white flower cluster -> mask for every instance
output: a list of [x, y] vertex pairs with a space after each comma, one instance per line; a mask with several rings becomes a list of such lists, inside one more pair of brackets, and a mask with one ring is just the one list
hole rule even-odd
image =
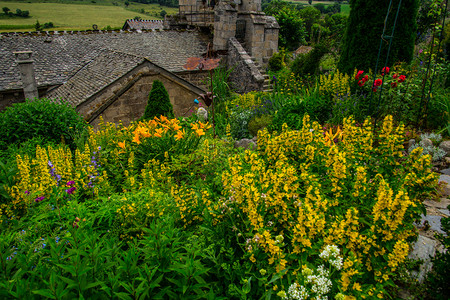
[[325, 269], [326, 268], [322, 265], [317, 268], [318, 274], [314, 275], [310, 275], [306, 277], [306, 282], [312, 284], [312, 286], [311, 291], [317, 295], [315, 298], [318, 299], [328, 299], [328, 297], [324, 295], [330, 292], [332, 286], [332, 282], [331, 281], [328, 277], [330, 276], [329, 271]]
[[307, 299], [309, 295], [308, 294], [305, 287], [303, 286], [298, 285], [297, 283], [292, 283], [294, 284], [291, 284], [288, 290], [288, 293], [285, 299], [296, 299], [298, 300]]
[[327, 261], [334, 267], [338, 270], [342, 269], [343, 263], [343, 259], [340, 255], [340, 251], [338, 247], [335, 245], [327, 245], [324, 250], [320, 253], [319, 257]]

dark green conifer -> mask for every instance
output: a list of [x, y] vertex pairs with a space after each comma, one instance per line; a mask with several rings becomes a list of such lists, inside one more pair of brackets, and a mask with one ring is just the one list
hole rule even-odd
[[[338, 66], [340, 71], [351, 74], [355, 68], [367, 71], [375, 68], [384, 24], [389, 5], [391, 0], [350, 0], [351, 9], [346, 33], [343, 42], [343, 49]], [[410, 63], [413, 57], [414, 45], [417, 32], [417, 25], [416, 21], [419, 5], [419, 0], [402, 0], [401, 8], [398, 17], [388, 62], [388, 66], [392, 66], [395, 62], [403, 62]], [[387, 23], [385, 35], [391, 35], [399, 0], [392, 0], [391, 11]], [[379, 70], [383, 67], [386, 57], [388, 49], [388, 38], [384, 38], [379, 64]]]
[[141, 119], [151, 119], [163, 115], [169, 118], [174, 118], [173, 107], [170, 101], [169, 95], [162, 82], [158, 80], [155, 80], [152, 85], [152, 88], [150, 92], [148, 102], [145, 111], [144, 115]]

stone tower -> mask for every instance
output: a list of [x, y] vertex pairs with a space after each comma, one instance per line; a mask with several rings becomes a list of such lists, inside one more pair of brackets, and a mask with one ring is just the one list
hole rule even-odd
[[217, 51], [226, 50], [228, 41], [231, 37], [235, 37], [241, 44], [249, 54], [263, 66], [267, 65], [268, 59], [278, 50], [278, 40], [279, 26], [274, 17], [267, 16], [261, 10], [261, 0], [179, 0], [179, 15], [172, 22], [172, 26], [178, 26], [182, 25], [187, 26], [214, 27], [213, 49]]
[[278, 50], [278, 40], [279, 26], [274, 17], [268, 16], [261, 10], [261, 0], [241, 0], [229, 1], [223, 0], [214, 8], [214, 41], [213, 39], [214, 50], [226, 50], [228, 39], [234, 37], [243, 45], [247, 52], [263, 66], [267, 65], [269, 58]]

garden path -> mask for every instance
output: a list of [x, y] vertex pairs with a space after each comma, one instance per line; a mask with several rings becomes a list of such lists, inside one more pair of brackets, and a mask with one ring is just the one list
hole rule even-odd
[[431, 199], [424, 201], [427, 213], [423, 215], [421, 220], [417, 227], [419, 231], [419, 236], [417, 242], [413, 245], [413, 249], [409, 256], [411, 258], [424, 260], [424, 262], [420, 267], [419, 271], [412, 271], [412, 275], [417, 278], [420, 283], [422, 283], [425, 277], [426, 273], [430, 271], [432, 267], [431, 258], [435, 256], [436, 251], [443, 251], [443, 247], [435, 237], [436, 233], [445, 234], [441, 227], [441, 219], [450, 216], [448, 205], [450, 205], [450, 169], [445, 169], [440, 171], [439, 186], [441, 187], [439, 195], [436, 199]]

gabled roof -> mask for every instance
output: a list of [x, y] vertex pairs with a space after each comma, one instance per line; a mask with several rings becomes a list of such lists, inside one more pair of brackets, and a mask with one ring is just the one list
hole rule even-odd
[[160, 31], [128, 32], [123, 31], [119, 32], [105, 32], [87, 33], [89, 32], [26, 34], [0, 34], [0, 90], [21, 89], [22, 85], [20, 76], [13, 52], [18, 51], [33, 50], [34, 67], [38, 86], [59, 85], [64, 83], [82, 68], [95, 59], [99, 60], [102, 55], [109, 52], [104, 50], [115, 51], [148, 59], [159, 66], [172, 72], [183, 72], [183, 66], [189, 57], [200, 57], [206, 53], [208, 38], [197, 31]]
[[164, 25], [162, 20], [140, 20], [128, 19], [122, 28], [122, 30], [155, 30], [157, 29], [162, 30], [164, 29]]
[[72, 106], [75, 107], [82, 103], [85, 100], [123, 76], [135, 67], [145, 61], [145, 58], [116, 51], [108, 50], [104, 50], [84, 66], [63, 85], [47, 93], [47, 98], [52, 99], [63, 99]]

